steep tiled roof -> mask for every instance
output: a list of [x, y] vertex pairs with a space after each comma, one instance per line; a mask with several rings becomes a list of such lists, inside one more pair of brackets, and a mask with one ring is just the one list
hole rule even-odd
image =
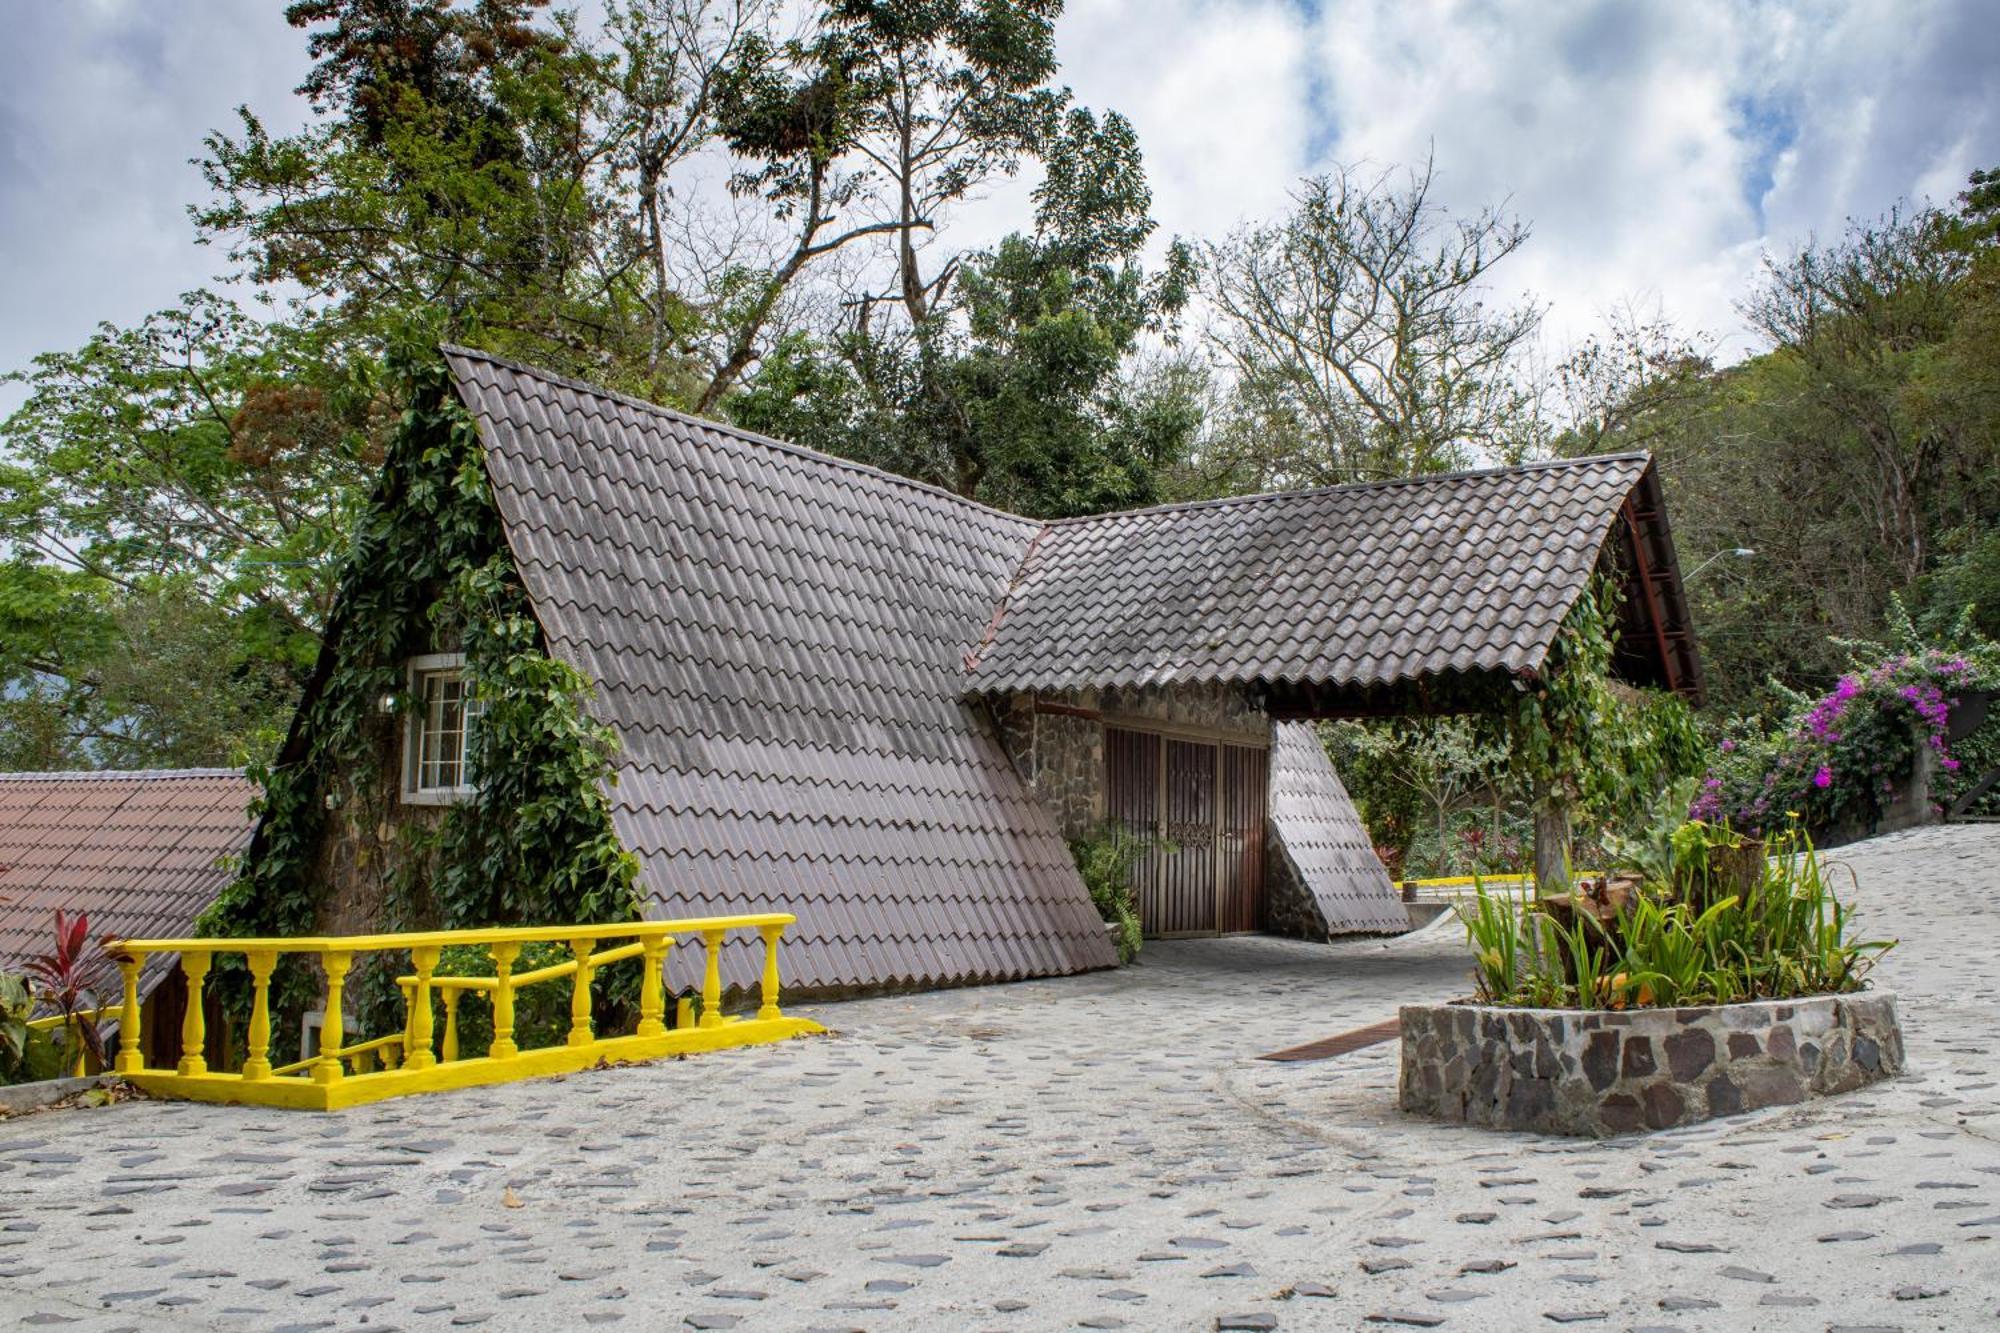
[[1302, 683], [1360, 689], [1450, 673], [1527, 672], [1539, 667], [1567, 610], [1584, 588], [1617, 516], [1650, 464], [1646, 455], [1629, 454], [1218, 501], [1060, 521], [1046, 526], [1023, 558], [993, 631], [979, 649], [967, 685], [978, 691], [1147, 685], [1185, 682]]
[[[52, 948], [54, 910], [88, 914], [92, 940], [110, 934], [136, 938], [186, 937], [196, 917], [228, 882], [232, 872], [224, 861], [245, 847], [252, 827], [247, 809], [257, 790], [239, 771], [202, 769], [125, 772], [0, 773], [0, 948], [0, 968], [16, 971], [27, 958]], [[142, 988], [149, 990], [171, 963], [159, 957], [142, 972]]]
[[1318, 904], [1329, 933], [1384, 931], [1400, 932], [1409, 928], [1408, 914], [1311, 722], [1282, 722], [1274, 725], [1270, 769], [1269, 816], [1278, 846]]
[[[462, 396], [479, 421], [507, 537], [551, 648], [598, 684], [598, 710], [623, 741], [613, 816], [621, 840], [643, 860], [642, 886], [656, 917], [776, 909], [798, 913], [783, 962], [788, 985], [820, 988], [967, 981], [1072, 972], [1115, 962], [1103, 927], [1052, 824], [1021, 783], [977, 710], [962, 700], [963, 653], [979, 634], [1037, 526], [928, 487], [468, 352], [448, 352]], [[725, 959], [736, 982], [753, 980], [757, 960], [744, 949]]]

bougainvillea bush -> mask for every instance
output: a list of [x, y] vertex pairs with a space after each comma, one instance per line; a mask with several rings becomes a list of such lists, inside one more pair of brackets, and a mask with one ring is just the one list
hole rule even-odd
[[1749, 723], [1737, 723], [1722, 740], [1689, 813], [1695, 819], [1724, 822], [1751, 834], [1784, 826], [1792, 816], [1813, 830], [1864, 829], [1874, 825], [1923, 752], [1929, 750], [1939, 776], [1932, 794], [1949, 798], [1973, 772], [1985, 766], [1997, 727], [1991, 722], [1956, 746], [1947, 740], [1953, 713], [1970, 691], [2000, 688], [2000, 647], [1958, 626], [1948, 647], [1918, 645], [1916, 631], [1902, 619], [1896, 647], [1856, 643], [1852, 665], [1831, 690], [1820, 696], [1793, 695], [1785, 721], [1768, 733]]

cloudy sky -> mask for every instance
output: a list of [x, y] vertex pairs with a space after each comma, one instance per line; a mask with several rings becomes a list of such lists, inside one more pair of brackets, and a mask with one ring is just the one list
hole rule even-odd
[[[1125, 111], [1141, 134], [1165, 231], [1208, 236], [1281, 209], [1296, 179], [1336, 161], [1395, 166], [1435, 153], [1439, 197], [1455, 208], [1505, 200], [1533, 226], [1532, 243], [1509, 263], [1499, 295], [1544, 301], [1556, 342], [1591, 331], [1608, 311], [1629, 301], [1720, 337], [1725, 358], [1751, 350], [1732, 307], [1766, 250], [1782, 252], [1904, 198], [1949, 201], [1973, 167], [2000, 164], [2000, 15], [1988, 0], [1072, 0], [1058, 38], [1065, 77], [1086, 104]], [[278, 0], [8, 0], [10, 38], [0, 56], [0, 367], [20, 368], [38, 351], [76, 346], [100, 320], [131, 321], [215, 275], [223, 258], [194, 244], [184, 208], [202, 189], [192, 165], [203, 135], [246, 102], [279, 129], [302, 114], [290, 92], [305, 68], [301, 35], [284, 25]], [[1006, 212], [994, 201], [967, 220], [973, 230]], [[0, 387], [0, 410], [19, 402], [19, 390]]]

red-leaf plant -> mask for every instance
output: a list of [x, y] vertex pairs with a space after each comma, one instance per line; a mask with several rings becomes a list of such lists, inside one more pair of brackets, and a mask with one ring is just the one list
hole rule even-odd
[[39, 984], [36, 999], [54, 1009], [61, 1016], [65, 1032], [73, 1033], [100, 1067], [105, 1066], [105, 1053], [94, 1011], [98, 1008], [95, 986], [102, 969], [102, 959], [85, 955], [89, 938], [87, 914], [80, 914], [71, 919], [60, 908], [55, 911], [55, 951], [34, 957], [25, 964], [25, 969]]

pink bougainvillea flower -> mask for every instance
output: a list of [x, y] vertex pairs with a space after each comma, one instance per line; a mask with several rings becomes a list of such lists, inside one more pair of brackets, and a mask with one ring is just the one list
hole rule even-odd
[[1821, 789], [1830, 787], [1833, 780], [1833, 775], [1829, 766], [1822, 763], [1815, 773], [1812, 780], [1815, 787]]

